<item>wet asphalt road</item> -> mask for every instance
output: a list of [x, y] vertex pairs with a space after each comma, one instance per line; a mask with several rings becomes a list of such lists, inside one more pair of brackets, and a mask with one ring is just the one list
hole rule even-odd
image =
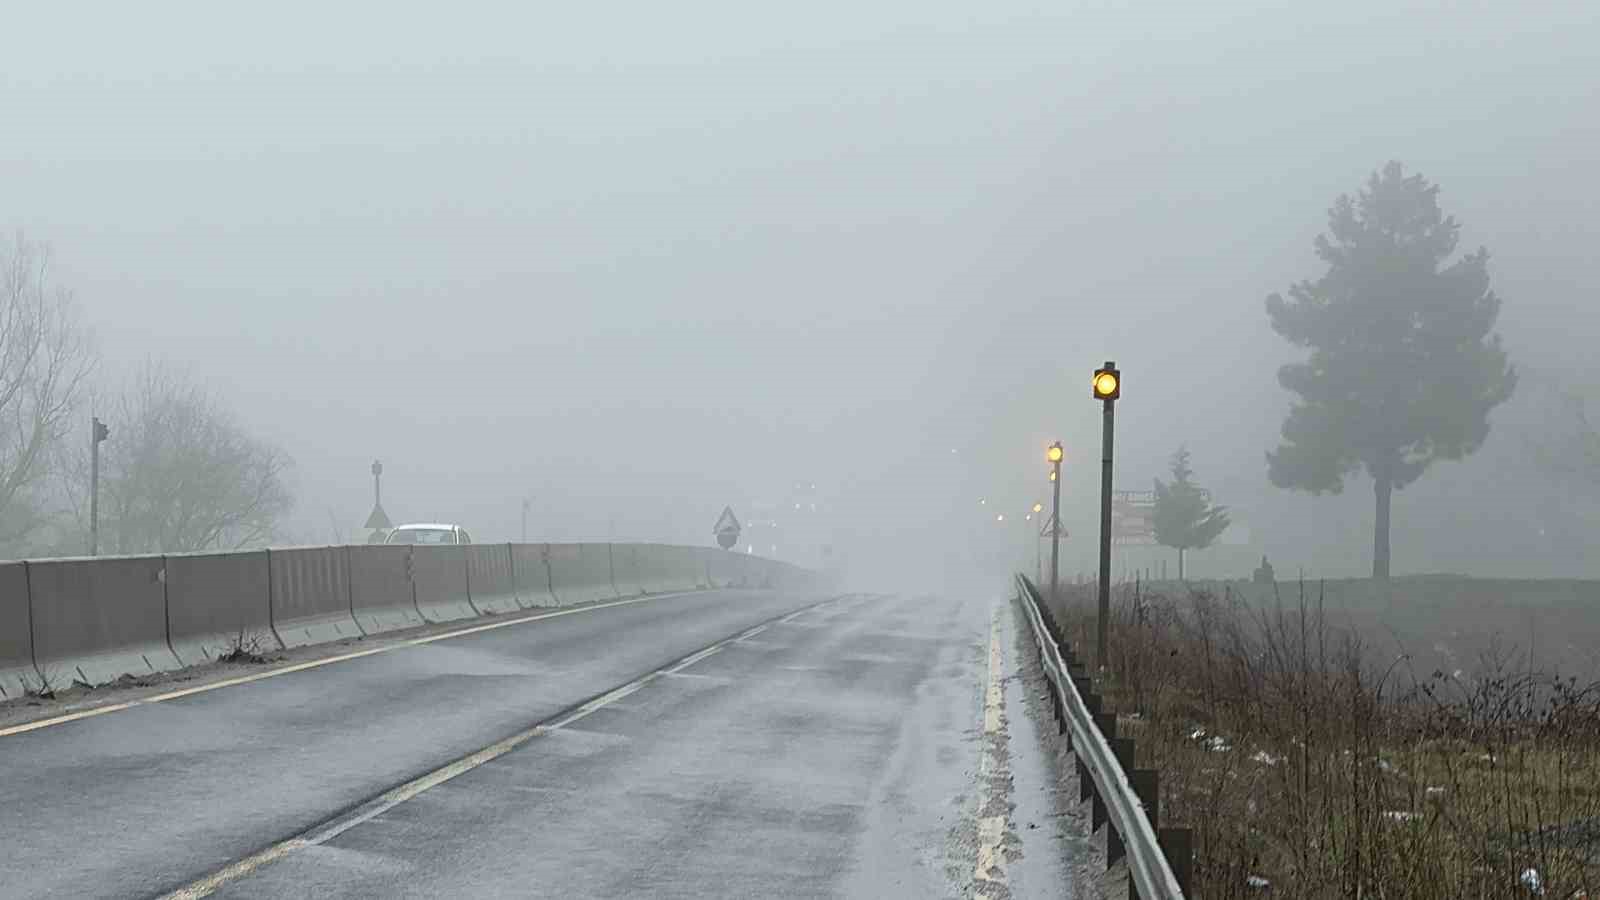
[[[214, 886], [218, 897], [769, 896], [938, 897], [969, 893], [986, 662], [993, 616], [1005, 604], [992, 598], [844, 597], [813, 607], [822, 597], [729, 592], [668, 597], [446, 640], [0, 738], [0, 897], [138, 897], [178, 890], [244, 859], [245, 866]], [[497, 757], [357, 822], [350, 811], [402, 784], [702, 649], [763, 623], [770, 625]], [[343, 820], [338, 835], [261, 859], [260, 851]]]

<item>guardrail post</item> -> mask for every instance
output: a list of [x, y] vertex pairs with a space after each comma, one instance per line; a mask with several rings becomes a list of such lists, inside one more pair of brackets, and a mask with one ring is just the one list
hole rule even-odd
[[[1108, 820], [1108, 814], [1103, 800], [1098, 791], [1093, 789], [1091, 784], [1090, 791], [1092, 795], [1091, 820], [1091, 833], [1100, 829]], [[1110, 857], [1110, 834], [1115, 830], [1108, 827], [1108, 865]]]
[[1159, 819], [1159, 772], [1154, 769], [1133, 769], [1128, 772], [1130, 785], [1144, 807], [1146, 816], [1152, 826], [1157, 826]]
[[[1130, 785], [1144, 808], [1145, 814], [1153, 829], [1159, 823], [1159, 776], [1156, 769], [1127, 769]], [[1129, 879], [1129, 900], [1140, 900], [1136, 887], [1132, 879]], [[1133, 754], [1130, 746], [1129, 750], [1130, 764]]]
[[1109, 712], [1094, 711], [1092, 715], [1094, 723], [1104, 737], [1114, 748], [1117, 731], [1117, 718], [1115, 713]]
[[[1116, 717], [1114, 713], [1100, 712], [1100, 696], [1091, 694], [1086, 699], [1092, 698], [1093, 702], [1089, 704], [1094, 724], [1111, 746], [1115, 748]], [[1095, 790], [1091, 814], [1091, 831], [1097, 830], [1109, 820], [1103, 797]], [[1114, 844], [1114, 828], [1107, 828], [1107, 848], [1108, 866], [1112, 859], [1112, 851], [1115, 847], [1120, 858], [1120, 844]]]
[[1071, 747], [1071, 741], [1069, 732], [1066, 699], [1061, 692], [1056, 690], [1052, 682], [1051, 689], [1051, 695], [1054, 701], [1054, 710], [1057, 726], [1058, 735], [1068, 734], [1067, 743], [1069, 751]]
[[1158, 830], [1158, 843], [1171, 868], [1183, 895], [1189, 896], [1192, 880], [1192, 831], [1188, 828], [1166, 828]]
[[1080, 758], [1076, 762], [1080, 783], [1080, 803], [1090, 799], [1094, 796], [1094, 792], [1091, 774]]
[[[1123, 772], [1132, 772], [1135, 752], [1135, 741], [1130, 738], [1118, 738], [1108, 733], [1107, 740]], [[1125, 849], [1122, 839], [1115, 826], [1108, 824], [1106, 835], [1106, 859], [1108, 868], [1125, 857]], [[1110, 718], [1114, 732], [1115, 715], [1108, 713], [1102, 715]], [[1097, 715], [1097, 725], [1102, 717]]]

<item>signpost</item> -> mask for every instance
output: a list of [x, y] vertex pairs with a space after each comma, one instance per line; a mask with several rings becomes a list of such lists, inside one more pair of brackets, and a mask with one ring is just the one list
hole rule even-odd
[[[1049, 537], [1052, 541], [1054, 547], [1059, 540], [1069, 537], [1067, 529], [1063, 527], [1057, 515], [1053, 515], [1050, 520], [1044, 522], [1039, 533], [1039, 538]], [[1036, 566], [1039, 570], [1040, 583], [1043, 579], [1042, 566], [1039, 560], [1037, 550], [1041, 542], [1036, 540]]]
[[373, 531], [369, 538], [369, 542], [375, 542], [394, 526], [381, 506], [381, 477], [383, 470], [381, 462], [375, 460], [371, 467], [371, 472], [374, 479], [374, 507], [363, 527]]

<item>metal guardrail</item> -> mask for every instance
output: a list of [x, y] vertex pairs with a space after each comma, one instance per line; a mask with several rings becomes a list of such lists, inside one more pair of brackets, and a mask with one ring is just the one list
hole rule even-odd
[[1134, 769], [1134, 740], [1116, 737], [1116, 714], [1102, 710], [1099, 696], [1090, 692], [1091, 683], [1085, 668], [1073, 659], [1070, 649], [1064, 654], [1056, 636], [1061, 633], [1033, 585], [1021, 574], [1015, 576], [1019, 595], [1039, 651], [1061, 730], [1067, 734], [1076, 759], [1080, 781], [1080, 800], [1093, 799], [1092, 830], [1106, 824], [1107, 867], [1126, 856], [1130, 896], [1146, 900], [1183, 900], [1189, 887], [1191, 862], [1190, 835], [1187, 829], [1158, 829], [1159, 781], [1156, 771]]

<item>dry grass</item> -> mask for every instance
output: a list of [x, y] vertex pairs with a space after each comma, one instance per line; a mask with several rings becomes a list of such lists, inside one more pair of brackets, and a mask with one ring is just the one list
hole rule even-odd
[[[1520, 669], [1506, 656], [1485, 655], [1472, 673], [1416, 672], [1408, 656], [1373, 651], [1353, 629], [1332, 627], [1310, 588], [1286, 604], [1251, 608], [1229, 595], [1150, 596], [1120, 588], [1113, 612], [1109, 666], [1096, 681], [1120, 716], [1119, 732], [1137, 739], [1138, 764], [1161, 770], [1163, 825], [1184, 824], [1195, 830], [1197, 888], [1205, 898], [1277, 896], [1415, 898], [1600, 897], [1600, 686]], [[1069, 640], [1079, 648], [1093, 647], [1093, 588], [1064, 589], [1054, 612]]]

